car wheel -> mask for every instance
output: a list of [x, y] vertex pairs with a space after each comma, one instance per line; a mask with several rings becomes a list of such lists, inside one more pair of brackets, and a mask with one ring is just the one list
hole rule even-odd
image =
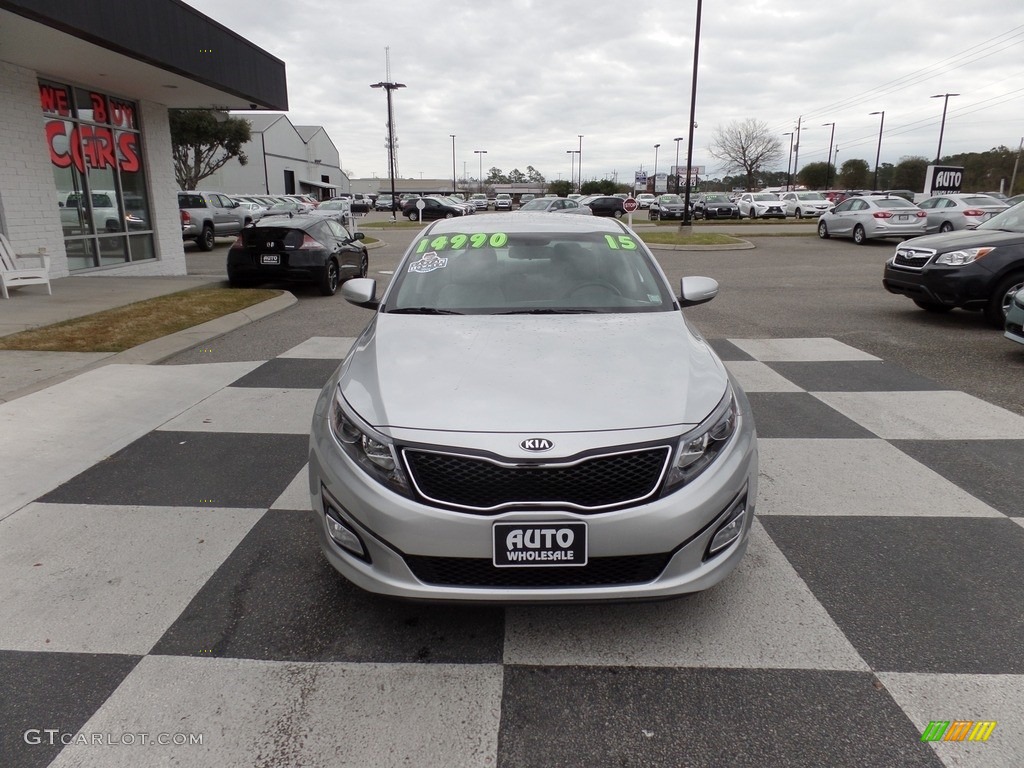
[[252, 218], [250, 217], [246, 217], [243, 222], [243, 228], [250, 226], [254, 223]]
[[367, 277], [368, 273], [368, 254], [363, 253], [360, 263], [360, 269], [358, 275], [359, 278], [363, 278]]
[[614, 210], [613, 212], [613, 216], [617, 219], [621, 218], [623, 214], [624, 213], [620, 210]]
[[211, 251], [215, 245], [215, 237], [213, 228], [207, 224], [203, 229], [200, 235], [196, 240], [198, 246], [201, 251]]
[[823, 221], [819, 221], [817, 229], [817, 233], [820, 239], [829, 239], [830, 235], [827, 229], [827, 224]]
[[654, 211], [650, 211], [649, 214], [649, 220], [654, 221], [658, 221], [659, 217], [658, 212]]
[[416, 219], [416, 215], [417, 215], [415, 211], [410, 211], [405, 214], [407, 218], [411, 221], [415, 221]]
[[454, 213], [450, 211], [446, 213], [445, 216], [446, 219], [450, 219], [454, 217]]
[[862, 245], [867, 241], [865, 229], [859, 224], [854, 227], [852, 235], [853, 242], [858, 245]]
[[915, 305], [924, 310], [933, 313], [939, 314], [948, 312], [952, 310], [951, 306], [941, 304], [918, 299], [913, 299]]
[[757, 217], [756, 209], [752, 207], [749, 213], [749, 218], [754, 221]]
[[1024, 271], [1009, 275], [1003, 279], [997, 286], [986, 310], [986, 316], [995, 327], [1002, 329], [1005, 325], [1005, 319], [1013, 297], [1015, 293], [1024, 288]]
[[943, 233], [947, 233], [953, 231], [954, 227], [950, 221], [944, 221], [940, 227], [939, 232]]
[[795, 215], [797, 219], [804, 219], [803, 214], [801, 209], [797, 207]]
[[339, 284], [339, 271], [337, 263], [333, 258], [329, 259], [322, 275], [318, 286], [321, 294], [326, 296], [335, 295]]

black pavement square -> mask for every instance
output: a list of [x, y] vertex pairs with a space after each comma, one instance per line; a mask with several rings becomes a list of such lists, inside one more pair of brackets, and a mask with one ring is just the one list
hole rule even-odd
[[504, 638], [504, 613], [502, 608], [447, 606], [399, 601], [371, 595], [349, 583], [330, 566], [321, 552], [313, 512], [271, 510], [263, 517], [216, 572], [154, 648], [153, 653], [161, 654], [304, 661], [471, 663], [501, 663]]
[[265, 363], [234, 382], [231, 386], [238, 387], [296, 389], [321, 389], [341, 363], [341, 359], [276, 358]]
[[165, 506], [191, 506], [267, 508], [277, 499], [308, 460], [308, 437], [301, 435], [153, 431], [45, 495], [40, 501], [59, 503]]
[[1024, 516], [1024, 439], [1018, 440], [954, 440], [940, 441], [918, 440], [889, 440], [894, 446], [995, 509], [1007, 515], [1018, 517]]
[[1024, 656], [1020, 653], [1024, 630], [1024, 571], [1024, 529], [1007, 518], [898, 518], [854, 517], [834, 518], [770, 516], [760, 518], [762, 525], [861, 656], [877, 671], [976, 674], [1024, 674]]
[[511, 667], [505, 669], [498, 751], [498, 766], [540, 766], [719, 767], [852, 766], [939, 766], [943, 765], [889, 694], [870, 673], [780, 670], [553, 667]]
[[722, 361], [753, 361], [755, 358], [731, 342], [725, 339], [718, 338], [706, 340]]
[[758, 436], [762, 438], [830, 438], [851, 439], [876, 437], [873, 433], [806, 392], [752, 392], [747, 394], [753, 410]]
[[[0, 765], [21, 768], [42, 768], [48, 765], [135, 667], [141, 657], [127, 655], [0, 651]], [[58, 734], [46, 733], [47, 729]]]
[[847, 392], [902, 391], [931, 391], [947, 389], [934, 381], [887, 362], [879, 361], [834, 361], [830, 362], [768, 362], [768, 366], [787, 379], [808, 392], [840, 391]]

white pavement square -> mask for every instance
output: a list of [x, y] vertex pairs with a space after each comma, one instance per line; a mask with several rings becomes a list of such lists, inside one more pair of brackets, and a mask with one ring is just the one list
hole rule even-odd
[[763, 362], [753, 361], [728, 361], [726, 366], [739, 382], [745, 392], [803, 392], [803, 389], [773, 370]]
[[730, 342], [760, 362], [801, 362], [876, 361], [881, 359], [832, 338], [786, 338], [784, 339], [729, 339]]
[[355, 340], [355, 337], [312, 337], [278, 356], [282, 358], [319, 359], [343, 359], [348, 353]]
[[271, 505], [270, 509], [281, 509], [311, 511], [311, 497], [309, 485], [309, 472], [307, 463], [289, 484], [283, 493]]
[[319, 391], [314, 389], [282, 389], [243, 387], [228, 387], [215, 393], [162, 425], [159, 430], [229, 433], [270, 434], [309, 434], [312, 416]]
[[0, 523], [0, 580], [8, 597], [0, 602], [0, 648], [11, 650], [146, 654], [261, 516], [265, 510], [213, 508], [174, 508], [33, 503]]

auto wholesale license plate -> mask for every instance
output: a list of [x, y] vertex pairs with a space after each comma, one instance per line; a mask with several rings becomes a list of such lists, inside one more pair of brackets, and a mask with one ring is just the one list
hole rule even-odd
[[583, 566], [587, 564], [588, 551], [587, 542], [587, 524], [583, 522], [563, 522], [545, 523], [495, 523], [493, 527], [493, 563], [495, 567], [544, 567]]
[[280, 264], [280, 254], [261, 254], [261, 263], [275, 265]]

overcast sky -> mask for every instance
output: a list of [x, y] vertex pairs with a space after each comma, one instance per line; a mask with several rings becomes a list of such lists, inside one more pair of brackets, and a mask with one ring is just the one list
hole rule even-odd
[[[457, 176], [477, 177], [481, 158], [484, 170], [534, 167], [549, 180], [569, 177], [581, 133], [584, 180], [614, 175], [626, 182], [637, 169], [654, 170], [656, 143], [660, 173], [676, 162], [676, 137], [685, 137], [689, 117], [696, 0], [564, 0], [330, 0], [187, 0], [189, 4], [286, 62], [291, 122], [324, 126], [341, 153], [341, 166], [354, 177], [387, 177], [385, 93], [369, 85], [386, 79], [385, 47], [390, 47], [391, 81], [407, 85], [393, 94], [400, 178], [452, 178], [452, 133], [455, 139]], [[721, 165], [708, 153], [717, 127], [750, 117], [765, 122], [784, 144], [783, 171], [789, 154], [789, 132], [803, 115], [798, 166], [827, 159], [832, 121], [840, 165], [854, 156], [874, 165], [881, 116], [868, 113], [885, 110], [880, 161], [895, 163], [907, 155], [935, 157], [943, 102], [929, 96], [951, 92], [942, 147], [943, 154], [1020, 145], [1024, 130], [1024, 1], [1012, 0], [862, 0], [857, 3], [775, 0], [704, 0], [701, 30], [693, 162], [718, 177]], [[685, 165], [686, 139], [678, 143], [680, 164]]]

